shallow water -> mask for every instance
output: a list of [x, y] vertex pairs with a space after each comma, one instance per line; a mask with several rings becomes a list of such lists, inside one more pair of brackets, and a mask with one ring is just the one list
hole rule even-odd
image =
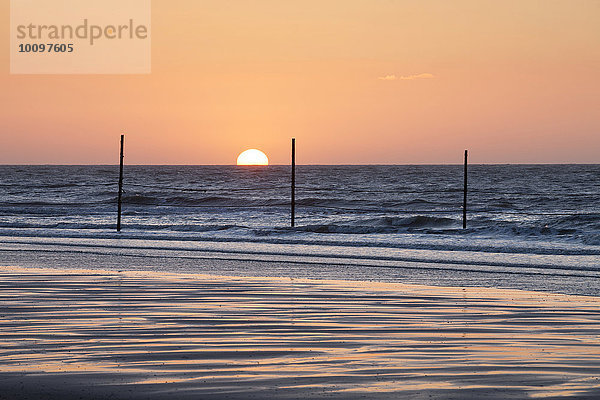
[[600, 393], [599, 333], [600, 317], [597, 298], [475, 288], [467, 289], [340, 281], [176, 275], [125, 272], [40, 270], [4, 268], [0, 272], [0, 344], [0, 397], [13, 398], [191, 398], [385, 398], [475, 398], [584, 397], [593, 398]]

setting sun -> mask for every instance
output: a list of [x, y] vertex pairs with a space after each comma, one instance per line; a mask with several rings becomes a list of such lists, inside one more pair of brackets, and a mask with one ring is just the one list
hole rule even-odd
[[255, 149], [250, 149], [243, 152], [238, 156], [237, 161], [237, 165], [268, 165], [269, 163], [268, 157], [262, 151]]

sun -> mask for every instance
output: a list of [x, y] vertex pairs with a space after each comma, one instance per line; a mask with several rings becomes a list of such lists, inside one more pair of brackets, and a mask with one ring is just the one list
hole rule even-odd
[[269, 164], [269, 160], [265, 153], [259, 150], [255, 149], [250, 149], [243, 152], [238, 156], [237, 161], [237, 166], [244, 165], [261, 165], [265, 166]]

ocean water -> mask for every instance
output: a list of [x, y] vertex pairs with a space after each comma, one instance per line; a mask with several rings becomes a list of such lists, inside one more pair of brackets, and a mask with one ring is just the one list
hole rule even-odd
[[169, 272], [190, 272], [370, 280], [449, 285], [505, 287], [589, 295], [600, 295], [600, 165], [473, 165], [469, 167], [468, 229], [462, 230], [463, 166], [298, 166], [297, 171], [296, 228], [290, 228], [290, 166], [249, 167], [221, 166], [125, 166], [122, 232], [116, 232], [118, 166], [0, 166], [0, 265], [157, 269]]

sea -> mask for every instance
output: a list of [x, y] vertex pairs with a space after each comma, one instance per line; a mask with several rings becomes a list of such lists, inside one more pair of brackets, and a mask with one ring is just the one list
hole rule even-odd
[[248, 167], [226, 166], [124, 166], [121, 232], [116, 231], [119, 166], [0, 166], [0, 265], [10, 266], [121, 270], [141, 270], [226, 276], [275, 276], [292, 280], [300, 278], [395, 282], [427, 285], [495, 287], [594, 296], [600, 295], [600, 165], [469, 165], [467, 203], [467, 228], [463, 230], [463, 165], [336, 166], [298, 166], [296, 170], [295, 226], [291, 228], [291, 166]]

